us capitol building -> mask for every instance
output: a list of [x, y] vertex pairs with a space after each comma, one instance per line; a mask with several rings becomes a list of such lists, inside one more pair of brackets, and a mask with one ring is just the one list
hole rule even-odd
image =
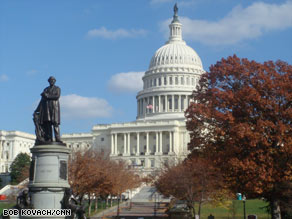
[[[109, 153], [112, 159], [121, 159], [125, 160], [139, 171], [146, 174], [160, 167], [166, 162], [182, 159], [188, 154], [187, 145], [190, 140], [190, 136], [186, 128], [184, 112], [191, 102], [191, 95], [197, 84], [202, 73], [204, 73], [201, 60], [197, 53], [182, 40], [182, 25], [178, 18], [176, 5], [175, 7], [173, 19], [169, 26], [170, 32], [169, 40], [161, 47], [156, 51], [151, 59], [149, 67], [142, 78], [143, 82], [143, 89], [136, 95], [137, 103], [137, 112], [136, 121], [125, 123], [118, 123], [103, 125], [97, 125], [93, 126], [91, 133], [64, 134], [61, 139], [71, 148], [81, 149], [91, 148]], [[33, 146], [35, 137], [34, 135], [16, 131], [0, 131], [0, 171], [5, 172], [18, 153], [23, 152], [29, 153], [29, 148]]]

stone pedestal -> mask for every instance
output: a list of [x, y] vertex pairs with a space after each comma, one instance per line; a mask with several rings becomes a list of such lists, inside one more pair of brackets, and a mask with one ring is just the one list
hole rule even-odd
[[[67, 148], [65, 145], [59, 144], [50, 144], [46, 145], [37, 145], [30, 149], [32, 154], [32, 161], [30, 171], [29, 190], [31, 197], [31, 202], [34, 209], [61, 209], [61, 203], [60, 203], [63, 198], [65, 188], [69, 188], [68, 179], [68, 160], [71, 149]], [[24, 218], [45, 218], [43, 217], [21, 217]], [[49, 218], [65, 218], [63, 217], [46, 217]]]

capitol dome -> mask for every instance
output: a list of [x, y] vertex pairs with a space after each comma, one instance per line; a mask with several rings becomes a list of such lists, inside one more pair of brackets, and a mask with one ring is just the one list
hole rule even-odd
[[177, 15], [178, 9], [175, 4], [173, 20], [169, 26], [170, 30], [169, 40], [155, 52], [151, 59], [150, 64], [148, 69], [143, 77], [143, 90], [137, 94], [137, 119], [184, 119], [184, 112], [191, 101], [191, 97], [192, 91], [196, 89], [200, 77], [204, 72], [201, 60], [195, 50], [188, 46], [182, 38], [182, 25], [179, 20]]
[[156, 51], [152, 58], [149, 66], [149, 70], [153, 70], [157, 68], [171, 67], [172, 66], [184, 68], [190, 68], [203, 69], [202, 65], [201, 60], [197, 53], [183, 41], [179, 42], [170, 42], [168, 41], [167, 43]]

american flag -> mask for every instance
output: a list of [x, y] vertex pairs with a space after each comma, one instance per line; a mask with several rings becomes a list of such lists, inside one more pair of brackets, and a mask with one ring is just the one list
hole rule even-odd
[[145, 107], [148, 109], [153, 109], [153, 105], [150, 104]]

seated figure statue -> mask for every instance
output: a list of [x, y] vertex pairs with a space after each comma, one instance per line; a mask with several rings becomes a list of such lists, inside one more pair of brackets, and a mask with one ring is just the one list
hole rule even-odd
[[71, 209], [71, 217], [67, 217], [65, 218], [72, 219], [86, 219], [84, 207], [85, 206], [81, 205], [73, 195], [73, 193], [71, 189], [69, 188], [65, 188], [65, 190], [63, 198], [61, 202], [61, 208], [64, 209]]

